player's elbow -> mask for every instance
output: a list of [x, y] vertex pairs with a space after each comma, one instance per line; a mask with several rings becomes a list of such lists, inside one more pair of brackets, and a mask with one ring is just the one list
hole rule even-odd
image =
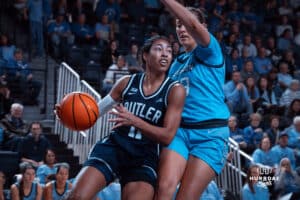
[[164, 135], [160, 143], [164, 145], [169, 145], [173, 139], [176, 132], [175, 129], [173, 132], [173, 130], [171, 131], [167, 131], [162, 135]]

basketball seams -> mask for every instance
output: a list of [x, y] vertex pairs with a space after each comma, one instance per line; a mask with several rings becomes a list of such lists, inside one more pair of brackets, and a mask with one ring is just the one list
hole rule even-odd
[[74, 96], [73, 94], [72, 103], [72, 116], [75, 129], [78, 129], [77, 122], [76, 123], [75, 109], [75, 105], [74, 107], [75, 103], [76, 93]]
[[[84, 100], [82, 99], [81, 94], [78, 94], [78, 96], [80, 100], [84, 107], [88, 117], [90, 126], [92, 126], [92, 122], [91, 117], [89, 111], [89, 109]], [[83, 96], [88, 97], [86, 95]]]
[[[91, 100], [91, 103], [93, 103], [95, 107], [98, 108], [98, 105], [94, 99], [94, 98], [89, 95], [82, 93], [80, 95], [84, 96], [90, 100]], [[95, 111], [93, 110], [96, 113]], [[98, 112], [99, 112], [99, 111]], [[98, 114], [99, 114], [99, 113]], [[97, 117], [96, 118], [97, 118]]]
[[84, 130], [88, 129], [88, 128], [92, 127], [97, 120], [99, 115], [99, 110], [98, 105], [94, 98], [88, 94], [87, 93], [77, 92], [73, 92], [68, 94], [61, 100], [60, 104], [60, 108], [61, 114], [60, 119], [61, 123], [70, 129], [75, 131]]

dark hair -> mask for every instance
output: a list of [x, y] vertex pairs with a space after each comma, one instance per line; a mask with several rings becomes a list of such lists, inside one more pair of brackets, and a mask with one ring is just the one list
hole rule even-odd
[[152, 46], [154, 42], [161, 39], [162, 40], [164, 40], [170, 43], [169, 39], [167, 37], [159, 35], [156, 35], [146, 40], [142, 48], [141, 47], [142, 57], [143, 64], [145, 64], [145, 60], [143, 58], [143, 54], [145, 53], [149, 53]]
[[68, 169], [70, 169], [70, 165], [68, 163], [64, 162], [60, 163], [55, 164], [56, 172], [57, 175], [62, 167], [63, 168], [70, 170]]
[[187, 7], [188, 10], [196, 16], [200, 23], [206, 23], [206, 19], [207, 15], [204, 9], [201, 8]]
[[30, 127], [30, 131], [32, 128], [33, 124], [39, 124], [40, 128], [43, 129], [42, 124], [38, 121], [35, 121], [31, 122], [31, 123], [29, 127]]
[[[56, 154], [54, 150], [50, 148], [49, 148], [47, 149], [46, 150], [43, 158], [43, 162], [46, 164], [48, 164], [46, 160], [48, 160], [46, 158], [49, 151], [53, 152], [56, 158]], [[56, 163], [56, 160], [55, 161]]]
[[251, 178], [252, 174], [251, 176], [251, 170], [254, 168], [259, 168], [259, 166], [257, 165], [252, 165], [248, 168], [247, 175], [247, 182], [251, 192], [254, 194], [255, 194], [254, 186], [253, 185], [253, 181], [252, 183]]
[[20, 171], [22, 175], [22, 177], [20, 181], [19, 194], [20, 199], [24, 199], [23, 198], [25, 194], [24, 193], [24, 184], [23, 177], [27, 169], [34, 169], [32, 170], [36, 171], [36, 167], [31, 163], [27, 162], [23, 162], [18, 166], [20, 167]]

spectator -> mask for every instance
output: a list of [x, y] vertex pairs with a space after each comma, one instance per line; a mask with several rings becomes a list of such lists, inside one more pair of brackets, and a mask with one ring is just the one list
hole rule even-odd
[[244, 128], [244, 135], [245, 141], [247, 144], [247, 148], [246, 152], [252, 154], [255, 149], [259, 147], [259, 142], [260, 144], [262, 137], [263, 139], [264, 134], [263, 130], [261, 126], [262, 116], [258, 113], [252, 113], [250, 116], [250, 125]]
[[51, 146], [50, 142], [42, 135], [42, 127], [40, 122], [32, 122], [30, 126], [30, 131], [28, 135], [23, 139], [20, 145], [19, 152], [19, 153], [21, 157], [21, 161], [30, 163], [37, 167], [43, 164], [43, 159], [47, 149], [49, 149]]
[[275, 161], [273, 153], [271, 150], [271, 145], [269, 137], [263, 137], [260, 143], [260, 147], [255, 150], [252, 155], [253, 159], [254, 164], [263, 165], [259, 167], [266, 168], [271, 168], [275, 167]]
[[118, 2], [114, 0], [102, 0], [104, 1], [99, 1], [96, 7], [95, 13], [98, 19], [101, 19], [102, 16], [106, 14], [107, 16], [108, 14], [108, 23], [113, 23], [111, 22], [119, 23], [120, 17], [120, 6]]
[[285, 29], [279, 38], [277, 42], [277, 46], [278, 50], [281, 50], [279, 51], [283, 52], [287, 50], [292, 48], [293, 41], [291, 40], [293, 39], [291, 34], [292, 34], [291, 30], [287, 29]]
[[94, 38], [94, 32], [92, 28], [87, 24], [86, 23], [86, 15], [83, 13], [82, 13], [78, 16], [78, 20], [76, 24], [75, 22], [72, 27], [72, 31], [74, 34], [76, 43], [80, 45], [85, 45], [90, 44], [93, 42]]
[[292, 125], [294, 118], [295, 117], [299, 115], [300, 115], [300, 99], [294, 99], [290, 104], [288, 108], [287, 108], [285, 113], [284, 116], [284, 123], [285, 127], [288, 127]]
[[251, 105], [255, 113], [255, 111], [256, 111], [254, 107], [254, 106], [257, 102], [259, 98], [259, 91], [256, 85], [255, 78], [251, 76], [249, 76], [245, 81], [245, 86], [247, 90], [248, 96], [250, 100]]
[[125, 57], [126, 63], [130, 72], [133, 73], [139, 72], [143, 71], [142, 67], [139, 65], [138, 58], [138, 50], [139, 52], [138, 45], [136, 43], [132, 43], [131, 46], [130, 51]]
[[16, 48], [15, 45], [11, 44], [9, 40], [7, 35], [3, 34], [1, 35], [0, 36], [0, 67], [6, 67], [8, 62], [12, 60], [13, 60], [14, 56], [14, 52]]
[[280, 105], [283, 106], [288, 107], [293, 100], [296, 99], [300, 99], [300, 93], [299, 88], [300, 90], [300, 84], [299, 80], [297, 80], [293, 79], [289, 87], [285, 90], [280, 99]]
[[273, 66], [276, 66], [281, 58], [282, 58], [282, 55], [281, 54], [276, 47], [276, 45], [275, 38], [273, 36], [269, 36], [267, 39], [266, 50], [266, 55], [271, 61]]
[[286, 15], [282, 15], [281, 17], [280, 15], [281, 23], [281, 24], [276, 26], [276, 36], [279, 37], [280, 37], [285, 30], [289, 29], [291, 32], [293, 38], [293, 28], [289, 22], [288, 16]]
[[252, 38], [250, 34], [248, 34], [244, 36], [243, 43], [238, 45], [237, 47], [239, 50], [240, 54], [242, 53], [242, 49], [245, 48], [248, 52], [249, 57], [256, 57], [257, 55], [257, 50], [254, 44], [251, 42]]
[[289, 71], [289, 74], [294, 77], [299, 78], [299, 68], [296, 63], [296, 60], [294, 56], [294, 52], [291, 50], [287, 50], [283, 53], [283, 57], [281, 61], [287, 63]]
[[254, 67], [256, 72], [260, 75], [265, 75], [269, 73], [272, 68], [272, 64], [270, 59], [267, 57], [266, 56], [266, 49], [264, 47], [260, 47], [258, 50], [258, 56], [254, 58]]
[[253, 62], [250, 60], [248, 60], [244, 62], [243, 67], [240, 73], [241, 77], [241, 79], [243, 82], [249, 77], [254, 77], [255, 79], [255, 83], [258, 80], [259, 76], [257, 72], [256, 73], [253, 66]]
[[10, 95], [10, 91], [7, 86], [6, 84], [1, 81], [0, 82], [0, 120], [5, 117], [6, 114], [8, 114], [12, 103], [13, 103], [13, 100]]
[[228, 120], [228, 126], [230, 130], [230, 137], [238, 143], [240, 148], [244, 150], [247, 146], [247, 145], [244, 139], [244, 134], [243, 130], [238, 127], [238, 120], [236, 116], [232, 115], [231, 115]]
[[295, 169], [295, 157], [293, 149], [289, 148], [288, 145], [288, 136], [287, 132], [284, 131], [279, 134], [279, 143], [273, 147], [272, 147], [271, 151], [273, 151], [275, 160], [275, 162], [278, 166], [280, 163], [281, 159], [285, 158], [285, 157], [289, 159], [291, 163], [292, 168]]
[[243, 187], [242, 192], [242, 200], [268, 200], [269, 198], [268, 188], [267, 187], [263, 182], [259, 181], [260, 172], [259, 167], [260, 166], [254, 165], [253, 165], [248, 169], [246, 183]]
[[241, 58], [243, 62], [244, 63], [248, 61], [250, 61], [254, 62], [254, 58], [253, 57], [249, 55], [249, 51], [248, 51], [247, 47], [243, 47], [242, 50], [241, 54]]
[[242, 18], [242, 14], [239, 10], [239, 6], [238, 2], [235, 2], [235, 1], [230, 4], [230, 9], [227, 15], [228, 21], [230, 24], [235, 23], [240, 23], [240, 22]]
[[267, 136], [268, 136], [271, 143], [271, 147], [276, 146], [274, 145], [278, 144], [280, 129], [279, 131], [280, 117], [275, 115], [270, 117], [270, 126], [266, 131]]
[[221, 30], [225, 23], [225, 11], [226, 1], [224, 0], [217, 0], [213, 9], [211, 18], [210, 19], [209, 24], [209, 28], [210, 32], [214, 33]]
[[111, 25], [108, 22], [108, 15], [106, 14], [104, 15], [103, 15], [100, 22], [96, 23], [95, 28], [95, 36], [98, 44], [100, 48], [106, 47], [110, 40], [114, 38], [114, 35], [111, 29]]
[[28, 131], [28, 126], [26, 122], [22, 118], [24, 106], [18, 103], [13, 103], [11, 106], [10, 110], [10, 114], [7, 114], [1, 121], [0, 127], [4, 130], [4, 149], [13, 151], [17, 151], [18, 146], [20, 141], [20, 136], [24, 136], [27, 135]]
[[64, 199], [64, 195], [72, 188], [72, 184], [67, 181], [69, 177], [69, 164], [65, 163], [59, 163], [55, 165], [56, 171], [55, 180], [48, 183], [46, 185], [44, 189], [44, 200], [60, 200]]
[[22, 176], [20, 181], [18, 181], [11, 186], [11, 199], [14, 200], [30, 199], [41, 200], [42, 198], [42, 188], [39, 183], [35, 182], [34, 183], [35, 173], [35, 169], [33, 165], [29, 163], [25, 162], [20, 164], [20, 171]]
[[26, 8], [24, 13], [24, 17], [26, 20], [29, 19], [30, 28], [31, 44], [31, 48], [35, 47], [36, 45], [36, 49], [35, 56], [41, 57], [44, 55], [44, 51], [43, 44], [44, 46], [43, 31], [43, 0], [28, 0]]
[[227, 56], [230, 55], [232, 50], [237, 47], [237, 37], [235, 33], [231, 33], [225, 38], [224, 43], [225, 53]]
[[53, 150], [51, 149], [47, 149], [44, 157], [43, 162], [45, 164], [40, 165], [37, 169], [37, 175], [40, 184], [45, 185], [48, 181], [49, 183], [48, 177], [49, 175], [54, 174], [55, 174], [57, 170], [55, 167], [56, 160], [56, 156]]
[[288, 145], [291, 148], [296, 149], [298, 149], [294, 151], [299, 151], [300, 149], [300, 116], [296, 116], [293, 120], [293, 125], [291, 129], [287, 130], [288, 136], [289, 136]]
[[20, 93], [22, 94], [19, 94], [22, 98], [23, 103], [28, 105], [37, 105], [38, 103], [38, 96], [40, 92], [42, 85], [40, 82], [35, 80], [27, 62], [23, 59], [23, 53], [21, 49], [16, 49], [14, 55], [14, 60], [7, 65], [11, 67], [10, 68], [15, 71], [14, 77], [9, 78], [9, 79], [14, 81], [15, 82], [10, 84], [20, 83], [19, 84], [14, 86], [20, 88]]
[[280, 85], [280, 87], [284, 90], [286, 90], [290, 85], [293, 79], [293, 77], [289, 74], [289, 70], [288, 66], [286, 62], [281, 62], [280, 61], [279, 66], [278, 81]]
[[47, 31], [50, 38], [51, 44], [55, 58], [62, 58], [66, 56], [68, 52], [69, 47], [74, 43], [74, 35], [72, 35], [70, 26], [69, 26], [68, 22], [65, 21], [65, 13], [60, 12], [56, 15], [55, 20], [48, 25], [48, 29]]
[[4, 189], [5, 181], [6, 183], [6, 178], [4, 172], [0, 171], [0, 200], [6, 200], [10, 199], [10, 196], [9, 191]]
[[242, 60], [239, 55], [238, 49], [234, 48], [231, 52], [230, 54], [231, 55], [226, 57], [226, 74], [232, 74], [233, 71], [241, 71], [243, 63], [242, 64]]
[[116, 63], [117, 59], [119, 55], [118, 46], [118, 44], [116, 40], [111, 40], [107, 48], [106, 48], [101, 56], [100, 64], [101, 62], [102, 73], [106, 73], [106, 72], [111, 65]]
[[[277, 100], [275, 94], [274, 90], [273, 90], [272, 86], [268, 80], [266, 76], [261, 76], [258, 81], [259, 99], [256, 104], [255, 107], [258, 109], [256, 110], [260, 109], [265, 114], [276, 113], [277, 111], [277, 109], [279, 109]], [[275, 110], [276, 108], [276, 112]]]
[[276, 99], [278, 103], [278, 105], [280, 101], [279, 101], [281, 97], [283, 92], [278, 82], [278, 75], [277, 77], [278, 72], [277, 68], [275, 68], [273, 67], [267, 76], [268, 80], [268, 82], [270, 86], [273, 90], [275, 94]]
[[227, 102], [228, 107], [232, 114], [236, 114], [246, 116], [245, 118], [248, 118], [249, 114], [252, 113], [252, 109], [245, 85], [241, 82], [241, 78], [240, 73], [239, 71], [234, 71], [232, 74], [232, 80], [228, 81], [224, 86], [224, 92]]
[[[298, 193], [298, 196], [300, 192], [300, 178], [297, 173], [291, 166], [291, 162], [290, 162], [289, 158], [283, 158], [280, 160], [280, 164], [278, 168], [276, 173], [276, 177], [278, 177], [278, 179], [279, 180], [275, 181], [275, 190], [281, 194], [279, 195], [284, 195], [288, 193]], [[299, 199], [299, 196], [298, 197], [297, 199]]]
[[245, 3], [243, 6], [243, 9], [241, 23], [241, 27], [244, 31], [245, 32], [252, 32], [252, 33], [256, 31], [257, 25], [257, 19], [256, 14], [251, 11], [251, 5], [249, 3]]
[[112, 64], [109, 68], [106, 73], [105, 79], [103, 81], [103, 90], [104, 94], [107, 94], [111, 89], [115, 82], [123, 76], [129, 74], [128, 68], [126, 64], [124, 56], [120, 55], [117, 60], [117, 64]]

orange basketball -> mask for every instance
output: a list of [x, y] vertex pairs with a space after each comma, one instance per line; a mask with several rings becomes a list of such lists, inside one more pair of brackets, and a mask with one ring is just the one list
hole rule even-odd
[[63, 125], [67, 127], [72, 130], [79, 131], [85, 130], [88, 129], [94, 125], [97, 120], [99, 116], [99, 111], [97, 103], [94, 98], [90, 95], [86, 93], [82, 92], [73, 92], [68, 94], [62, 99], [60, 103], [60, 107], [57, 113], [58, 116]]

